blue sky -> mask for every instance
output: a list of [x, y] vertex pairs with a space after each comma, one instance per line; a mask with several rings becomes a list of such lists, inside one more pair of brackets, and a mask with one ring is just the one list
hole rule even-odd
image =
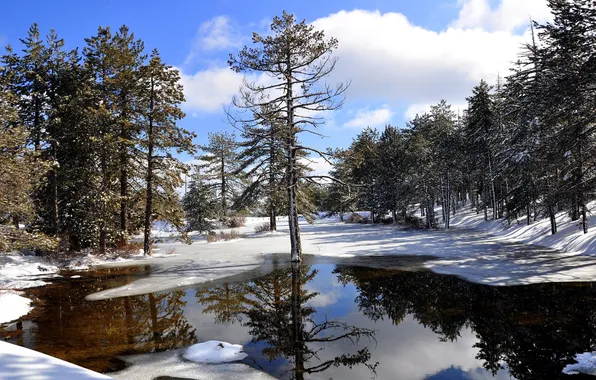
[[[99, 26], [118, 27], [125, 23], [144, 42], [148, 51], [157, 47], [165, 61], [181, 70], [187, 101], [184, 108], [187, 114], [181, 125], [198, 133], [197, 144], [206, 143], [208, 132], [231, 128], [224, 120], [223, 105], [228, 103], [242, 81], [241, 76], [230, 71], [226, 65], [227, 56], [247, 44], [253, 31], [265, 32], [272, 17], [286, 10], [309, 22], [339, 40], [337, 71], [328, 79], [330, 83], [348, 80], [352, 82], [344, 107], [340, 111], [327, 115], [327, 123], [319, 132], [329, 137], [324, 139], [309, 137], [307, 142], [319, 148], [332, 147], [346, 147], [365, 125], [379, 128], [388, 123], [402, 127], [416, 112], [423, 112], [443, 98], [452, 103], [456, 112], [462, 109], [471, 87], [481, 79], [494, 82], [499, 74], [505, 76], [521, 45], [528, 37], [528, 15], [542, 22], [550, 17], [545, 0], [391, 0], [263, 1], [253, 2], [229, 0], [200, 1], [112, 0], [93, 2], [66, 0], [48, 1], [34, 0], [26, 3], [13, 1], [3, 4], [3, 20], [0, 24], [0, 44], [19, 46], [18, 39], [24, 36], [31, 23], [37, 22], [44, 33], [53, 28], [64, 38], [68, 48], [84, 46], [84, 38], [94, 35]], [[314, 163], [317, 169], [324, 170], [324, 162]]]

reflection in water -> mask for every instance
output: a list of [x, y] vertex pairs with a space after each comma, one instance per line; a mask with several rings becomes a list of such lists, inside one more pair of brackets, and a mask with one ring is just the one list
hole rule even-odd
[[436, 333], [442, 341], [457, 341], [463, 328], [471, 328], [475, 333], [479, 341], [474, 345], [479, 351], [476, 358], [482, 360], [484, 368], [494, 375], [506, 364], [510, 375], [518, 379], [554, 379], [562, 377], [561, 371], [565, 364], [572, 363], [574, 354], [594, 349], [596, 334], [596, 316], [594, 306], [596, 295], [591, 283], [575, 284], [548, 284], [508, 287], [492, 287], [469, 283], [455, 277], [441, 276], [428, 272], [397, 272], [373, 270], [365, 268], [337, 268], [335, 272], [343, 283], [356, 285], [358, 292], [356, 300], [361, 311], [372, 320], [387, 318], [394, 324], [400, 324], [407, 314], [411, 314], [420, 324]]
[[374, 342], [374, 330], [352, 326], [338, 320], [328, 320], [325, 316], [321, 319], [314, 308], [307, 303], [318, 293], [304, 289], [303, 285], [309, 282], [317, 275], [318, 271], [307, 266], [293, 265], [292, 268], [275, 270], [270, 274], [248, 283], [235, 286], [226, 285], [222, 288], [216, 288], [197, 291], [196, 296], [199, 302], [207, 304], [204, 312], [214, 313], [216, 322], [227, 324], [246, 320], [242, 323], [247, 327], [254, 343], [261, 342], [265, 344], [261, 354], [271, 362], [280, 358], [285, 359], [285, 365], [277, 371], [276, 375], [286, 378], [301, 380], [307, 375], [322, 372], [331, 367], [365, 365], [374, 376], [376, 364], [370, 364], [371, 355], [368, 348], [364, 347], [352, 353], [345, 353], [329, 359], [322, 355], [322, 345], [340, 341], [348, 341], [358, 345], [362, 337]]
[[122, 285], [130, 281], [129, 276], [121, 276], [122, 272], [134, 270], [129, 268], [122, 270], [105, 270], [92, 280], [80, 280], [69, 282], [60, 282], [44, 287], [28, 290], [27, 295], [39, 301], [28, 317], [30, 328], [22, 333], [9, 329], [1, 334], [13, 337], [10, 341], [39, 351], [99, 372], [111, 371], [123, 368], [123, 363], [115, 358], [119, 355], [167, 350], [196, 343], [196, 339], [193, 327], [189, 325], [183, 313], [186, 302], [182, 299], [185, 293], [182, 291], [121, 298], [111, 300], [91, 302], [83, 300], [85, 296], [97, 290], [97, 284], [102, 283], [101, 290], [108, 285]]
[[421, 271], [415, 272], [320, 264], [311, 266], [296, 266], [277, 269], [265, 276], [242, 283], [231, 283], [216, 287], [95, 301], [83, 300], [87, 294], [110, 287], [124, 285], [151, 268], [137, 268], [92, 272], [85, 278], [55, 283], [46, 287], [26, 290], [26, 295], [35, 301], [35, 309], [28, 316], [0, 332], [2, 338], [101, 372], [119, 370], [124, 363], [116, 358], [121, 355], [162, 351], [188, 346], [206, 338], [223, 340], [226, 330], [230, 332], [232, 343], [242, 343], [250, 357], [243, 362], [282, 378], [299, 379], [362, 379], [376, 376], [380, 379], [477, 379], [484, 378], [550, 379], [563, 378], [561, 370], [576, 354], [596, 348], [596, 292], [591, 283], [575, 284], [550, 284], [509, 287], [492, 287], [469, 283], [458, 278]]

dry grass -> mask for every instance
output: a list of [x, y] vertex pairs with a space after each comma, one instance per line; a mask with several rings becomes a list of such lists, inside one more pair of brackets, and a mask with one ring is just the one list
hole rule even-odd
[[240, 215], [236, 215], [229, 218], [226, 223], [229, 228], [237, 228], [242, 227], [244, 226], [246, 222], [246, 218], [245, 217]]
[[269, 232], [270, 230], [270, 224], [269, 222], [265, 222], [254, 227], [255, 232], [258, 233], [265, 232]]
[[237, 239], [244, 238], [247, 236], [246, 235], [238, 233], [238, 231], [236, 230], [231, 230], [231, 231], [227, 233], [222, 231], [218, 234], [212, 231], [207, 235], [207, 242], [211, 243], [214, 242], [223, 241], [227, 241]]

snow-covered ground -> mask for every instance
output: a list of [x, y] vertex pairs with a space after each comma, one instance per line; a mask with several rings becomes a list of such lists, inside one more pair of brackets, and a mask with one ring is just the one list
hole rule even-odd
[[204, 342], [195, 344], [187, 348], [183, 355], [185, 359], [198, 363], [219, 363], [240, 361], [248, 356], [243, 350], [243, 346], [241, 345], [218, 341], [211, 340]]
[[[540, 219], [527, 226], [525, 217], [521, 218], [510, 225], [505, 221], [501, 220], [491, 221], [484, 221], [484, 214], [476, 212], [468, 208], [463, 210], [451, 219], [451, 226], [455, 228], [471, 228], [486, 231], [499, 236], [501, 240], [505, 241], [539, 245], [568, 252], [581, 253], [592, 255], [596, 255], [596, 217], [588, 217], [589, 232], [584, 234], [579, 221], [574, 221], [564, 212], [556, 213], [557, 228], [558, 232], [554, 235], [551, 234], [550, 222], [548, 218]], [[593, 215], [596, 211], [596, 201], [588, 204], [589, 215]]]
[[102, 379], [111, 379], [110, 377], [97, 373], [53, 357], [23, 347], [0, 341], [0, 379], [9, 380], [20, 380], [24, 379], [33, 380], [47, 380], [60, 379], [79, 380]]
[[[405, 230], [392, 226], [366, 225], [351, 225], [323, 219], [312, 226], [301, 222], [303, 253], [312, 255], [342, 257], [397, 255], [432, 256], [436, 259], [426, 261], [424, 265], [435, 272], [460, 276], [475, 282], [493, 285], [507, 285], [549, 282], [596, 281], [596, 257], [575, 252], [563, 252], [539, 246], [513, 242], [504, 232], [496, 229], [491, 231], [502, 235], [493, 235], [479, 229], [485, 225], [474, 212], [469, 211], [461, 213], [454, 218], [453, 225], [458, 228], [448, 231], [421, 231]], [[175, 253], [175, 257], [151, 258], [137, 261], [133, 264], [153, 264], [152, 275], [130, 284], [90, 295], [90, 299], [103, 299], [177, 288], [214, 280], [259, 268], [267, 254], [289, 255], [289, 241], [286, 222], [279, 222], [279, 234], [250, 234], [244, 239], [209, 244], [200, 239], [191, 246], [179, 243], [165, 243], [159, 245], [160, 249]], [[101, 266], [120, 266], [124, 263], [108, 263]]]
[[214, 380], [230, 379], [261, 380], [275, 379], [264, 372], [257, 370], [242, 363], [208, 364], [200, 364], [182, 359], [182, 355], [185, 349], [180, 349], [163, 352], [131, 356], [122, 358], [130, 365], [125, 370], [111, 374], [115, 379], [138, 380], [142, 380], [158, 378], [169, 379], [191, 379]]
[[[333, 219], [320, 220], [312, 226], [301, 221], [303, 250], [305, 254], [321, 257], [354, 258], [369, 256], [420, 256], [424, 266], [436, 272], [461, 276], [471, 281], [493, 285], [529, 284], [543, 282], [582, 281], [596, 281], [596, 231], [584, 236], [576, 225], [560, 214], [560, 234], [553, 237], [549, 235], [548, 221], [539, 221], [530, 226], [515, 225], [507, 229], [501, 222], [484, 222], [483, 217], [470, 210], [464, 210], [453, 217], [451, 231], [422, 231], [406, 230], [390, 225], [375, 225], [345, 224]], [[151, 257], [136, 255], [128, 259], [108, 260], [89, 257], [76, 263], [80, 269], [88, 266], [109, 267], [132, 265], [152, 265], [151, 275], [124, 286], [89, 295], [89, 299], [97, 300], [181, 288], [232, 276], [254, 275], [270, 269], [263, 265], [266, 255], [276, 254], [289, 258], [289, 242], [286, 220], [280, 219], [278, 223], [279, 233], [254, 233], [255, 226], [267, 222], [267, 218], [248, 218], [246, 226], [238, 230], [245, 238], [208, 244], [201, 235], [193, 235], [194, 244], [189, 245], [164, 239], [164, 243], [158, 243], [155, 254]], [[52, 276], [58, 269], [34, 257], [9, 255], [0, 258], [0, 282], [4, 288], [11, 289], [43, 285], [43, 277]], [[152, 360], [134, 368], [151, 366], [147, 371], [167, 364], [170, 370], [162, 376], [178, 376], [200, 368], [206, 378], [217, 378], [242, 374], [243, 378], [269, 378], [258, 371], [247, 370], [245, 365], [236, 363], [212, 368], [182, 361], [179, 354], [171, 353], [156, 354]], [[28, 313], [30, 306], [26, 299], [20, 300], [16, 292], [8, 291], [9, 296], [0, 297], [0, 321], [18, 318], [17, 314]], [[134, 373], [125, 371], [115, 377], [140, 378], [152, 372]], [[2, 298], [20, 307], [2, 307]], [[20, 312], [2, 319], [8, 309]], [[149, 360], [144, 357], [130, 358], [131, 362]], [[555, 249], [569, 250], [564, 252]]]

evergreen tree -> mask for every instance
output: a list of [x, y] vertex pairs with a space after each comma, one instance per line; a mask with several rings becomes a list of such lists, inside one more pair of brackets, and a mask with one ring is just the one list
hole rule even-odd
[[[264, 120], [259, 124], [253, 125], [245, 124], [242, 133], [243, 142], [238, 145], [242, 150], [238, 157], [241, 163], [238, 170], [246, 170], [246, 177], [251, 178], [252, 185], [247, 187], [239, 199], [256, 198], [264, 192], [266, 198], [266, 205], [270, 231], [277, 231], [276, 221], [279, 210], [282, 184], [285, 175], [284, 170], [285, 166], [283, 161], [285, 156], [283, 146], [285, 140], [283, 126], [275, 117], [272, 121]], [[259, 119], [257, 114], [254, 119]], [[267, 114], [266, 109], [262, 113]]]
[[235, 135], [227, 132], [220, 132], [216, 133], [209, 133], [208, 137], [209, 141], [207, 145], [201, 146], [201, 149], [206, 153], [198, 158], [205, 163], [200, 166], [204, 171], [205, 178], [217, 191], [220, 206], [219, 209], [219, 215], [222, 220], [226, 218], [228, 214], [228, 209], [232, 201], [238, 194], [239, 181], [240, 165], [237, 152], [238, 146]]
[[[278, 121], [284, 124], [285, 135], [287, 196], [292, 261], [300, 261], [302, 252], [300, 240], [300, 231], [298, 223], [297, 194], [301, 178], [299, 160], [299, 151], [313, 152], [323, 157], [324, 153], [298, 143], [298, 137], [305, 133], [316, 133], [316, 127], [323, 121], [316, 113], [340, 108], [341, 102], [336, 100], [341, 97], [347, 88], [343, 83], [333, 88], [320, 82], [333, 71], [336, 61], [330, 54], [337, 48], [337, 40], [325, 38], [324, 32], [318, 31], [304, 21], [297, 23], [293, 15], [284, 12], [281, 17], [274, 17], [269, 35], [263, 37], [257, 33], [253, 34], [254, 47], [244, 47], [236, 57], [230, 56], [229, 64], [234, 71], [249, 73], [265, 73], [272, 79], [271, 83], [264, 85], [246, 82], [239, 97], [234, 98], [233, 104], [239, 109], [252, 111], [251, 116], [256, 114], [258, 118], [250, 117], [246, 119], [232, 116], [232, 122], [239, 125]], [[262, 114], [264, 105], [267, 112]]]
[[211, 230], [213, 227], [211, 220], [217, 219], [219, 209], [214, 189], [205, 182], [200, 172], [198, 165], [192, 175], [188, 190], [182, 199], [182, 203], [185, 215], [185, 219], [187, 223], [187, 229], [190, 231], [199, 231], [199, 232]]
[[140, 145], [146, 152], [145, 186], [146, 184], [144, 228], [144, 254], [150, 254], [151, 250], [150, 232], [154, 217], [169, 223], [181, 230], [182, 224], [182, 213], [176, 188], [182, 185], [182, 175], [186, 173], [186, 166], [171, 155], [174, 149], [178, 154], [185, 153], [194, 153], [194, 147], [192, 142], [193, 134], [176, 125], [177, 121], [183, 118], [185, 113], [179, 108], [184, 99], [179, 72], [162, 62], [158, 52], [154, 49], [149, 63], [143, 67], [140, 74], [142, 89], [143, 108], [141, 112], [143, 120], [143, 135]]
[[[33, 198], [36, 189], [44, 172], [44, 166], [35, 163], [36, 154], [27, 147], [28, 132], [18, 124], [17, 97], [1, 86], [0, 91], [0, 252], [6, 252], [21, 249], [43, 249], [48, 250], [54, 248], [56, 243], [31, 227], [31, 222], [35, 220], [35, 210]], [[26, 225], [26, 230], [21, 229], [21, 223]]]
[[134, 39], [134, 35], [124, 24], [114, 36], [112, 42], [114, 51], [113, 56], [114, 73], [111, 83], [112, 91], [114, 95], [114, 104], [115, 120], [118, 130], [118, 146], [120, 179], [120, 241], [125, 241], [130, 229], [128, 225], [130, 196], [129, 182], [134, 181], [136, 175], [142, 171], [135, 163], [135, 144], [141, 129], [137, 122], [140, 98], [139, 72], [147, 56], [143, 55], [144, 47], [143, 41]]

